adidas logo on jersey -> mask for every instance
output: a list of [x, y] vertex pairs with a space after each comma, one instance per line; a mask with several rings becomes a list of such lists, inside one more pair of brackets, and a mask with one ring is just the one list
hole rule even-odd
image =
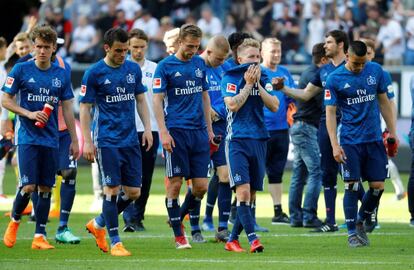
[[174, 76], [175, 77], [179, 77], [183, 75], [181, 73], [177, 71]]
[[104, 83], [105, 85], [110, 84], [111, 84], [111, 81], [108, 79], [106, 79]]
[[33, 77], [29, 79], [28, 82], [31, 83], [35, 83], [36, 82]]
[[344, 86], [344, 89], [350, 88], [351, 87], [347, 82]]

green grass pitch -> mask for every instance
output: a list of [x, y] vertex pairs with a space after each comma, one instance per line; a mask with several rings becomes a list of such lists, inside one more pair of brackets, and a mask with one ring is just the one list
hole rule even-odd
[[[346, 232], [343, 228], [338, 233], [322, 234], [311, 234], [308, 229], [271, 225], [272, 205], [270, 197], [266, 191], [259, 195], [257, 201], [257, 214], [259, 224], [269, 228], [271, 232], [259, 234], [265, 248], [263, 254], [236, 254], [225, 251], [223, 243], [214, 243], [214, 233], [204, 233], [209, 243], [204, 244], [193, 244], [192, 250], [175, 250], [171, 229], [166, 224], [166, 212], [164, 204], [163, 169], [158, 167], [154, 177], [152, 190], [144, 223], [147, 228], [146, 232], [120, 233], [123, 243], [132, 253], [131, 257], [116, 258], [102, 252], [96, 247], [93, 239], [85, 230], [85, 225], [88, 220], [94, 217], [97, 213], [90, 213], [89, 208], [93, 198], [91, 194], [92, 187], [89, 168], [81, 167], [79, 171], [78, 184], [78, 192], [69, 225], [73, 232], [82, 238], [80, 245], [69, 245], [55, 244], [56, 249], [47, 251], [30, 250], [34, 229], [34, 223], [28, 223], [25, 216], [19, 230], [17, 243], [11, 250], [0, 243], [0, 269], [53, 269], [57, 270], [70, 269], [216, 269], [246, 269], [250, 270], [275, 269], [414, 269], [414, 229], [408, 226], [409, 215], [407, 209], [407, 199], [396, 202], [391, 183], [387, 183], [386, 190], [381, 202], [380, 219], [381, 228], [370, 234], [371, 246], [365, 248], [351, 249], [347, 246]], [[9, 219], [3, 215], [9, 209], [11, 204], [0, 204], [0, 233], [2, 237]], [[5, 183], [6, 193], [13, 197], [15, 181], [10, 169], [8, 167]], [[47, 227], [49, 241], [54, 244], [54, 236], [59, 220], [52, 218]], [[337, 203], [338, 207], [337, 211], [338, 223], [343, 223], [342, 200], [342, 188], [340, 183]], [[283, 207], [287, 212], [287, 194], [290, 176], [288, 171], [285, 176]], [[324, 218], [324, 208], [323, 193], [321, 193], [319, 204], [319, 217]], [[242, 247], [248, 248], [247, 240], [243, 231], [241, 239]], [[408, 175], [402, 175], [405, 183]], [[122, 230], [123, 222], [120, 218], [120, 227]], [[189, 224], [185, 223], [189, 235]]]

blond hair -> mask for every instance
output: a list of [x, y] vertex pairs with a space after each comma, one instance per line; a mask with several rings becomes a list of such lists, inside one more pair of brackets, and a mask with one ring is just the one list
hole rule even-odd
[[260, 43], [256, 40], [252, 38], [246, 38], [248, 39], [244, 39], [244, 40], [239, 46], [237, 49], [237, 55], [238, 55], [247, 48], [251, 47], [256, 48], [260, 50]]

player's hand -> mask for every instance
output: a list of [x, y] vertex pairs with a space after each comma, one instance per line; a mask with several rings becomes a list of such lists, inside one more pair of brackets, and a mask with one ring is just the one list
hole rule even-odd
[[162, 132], [161, 135], [162, 146], [167, 152], [172, 153], [175, 146], [175, 144], [174, 140], [171, 135], [170, 135], [168, 131], [164, 132]]
[[72, 141], [69, 149], [70, 154], [74, 160], [78, 160], [79, 158], [79, 144], [77, 140], [76, 141]]
[[142, 146], [145, 146], [146, 144], [146, 152], [148, 152], [152, 146], [153, 144], [153, 139], [152, 132], [149, 130], [145, 131], [144, 132], [142, 138]]
[[215, 135], [213, 131], [211, 130], [212, 131], [208, 131], [208, 137], [210, 143], [213, 139], [214, 139]]
[[346, 160], [347, 158], [343, 149], [341, 146], [337, 145], [332, 147], [333, 149], [333, 155], [335, 160], [339, 163], [346, 163]]
[[394, 157], [397, 155], [398, 151], [399, 144], [399, 140], [397, 136], [390, 133], [387, 130], [383, 132], [383, 141], [386, 151], [388, 157]]
[[246, 84], [254, 84], [257, 80], [258, 72], [260, 72], [260, 68], [255, 64], [251, 64], [253, 65], [250, 65], [244, 74], [244, 78], [246, 82]]
[[45, 112], [41, 111], [35, 111], [33, 112], [29, 112], [27, 116], [28, 118], [32, 120], [42, 122], [40, 123], [45, 123], [47, 122], [49, 118], [47, 114]]
[[276, 78], [272, 78], [272, 85], [274, 90], [280, 90], [284, 88], [284, 78], [282, 77], [274, 77]]
[[84, 143], [83, 154], [84, 158], [88, 161], [93, 163], [95, 159], [96, 153], [96, 149], [95, 145], [91, 142], [86, 142]]

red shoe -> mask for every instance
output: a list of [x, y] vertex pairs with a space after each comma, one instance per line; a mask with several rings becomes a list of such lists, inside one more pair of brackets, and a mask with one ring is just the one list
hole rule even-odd
[[228, 251], [239, 252], [245, 252], [245, 251], [240, 245], [239, 241], [238, 240], [234, 240], [230, 242], [226, 242], [224, 249]]
[[12, 220], [11, 220], [8, 225], [8, 226], [4, 235], [3, 241], [5, 245], [9, 248], [11, 248], [15, 245], [17, 233], [20, 223], [21, 222], [15, 222]]
[[261, 243], [259, 239], [255, 239], [252, 243], [250, 247], [250, 252], [253, 253], [258, 253], [263, 252], [264, 248], [264, 247]]
[[185, 235], [181, 236], [175, 237], [176, 249], [190, 249], [192, 248], [190, 244], [189, 244], [187, 239]]
[[96, 244], [102, 251], [106, 253], [109, 250], [108, 245], [106, 241], [106, 232], [104, 228], [99, 229], [94, 227], [94, 219], [91, 219], [86, 225], [86, 230], [94, 236], [96, 243]]

